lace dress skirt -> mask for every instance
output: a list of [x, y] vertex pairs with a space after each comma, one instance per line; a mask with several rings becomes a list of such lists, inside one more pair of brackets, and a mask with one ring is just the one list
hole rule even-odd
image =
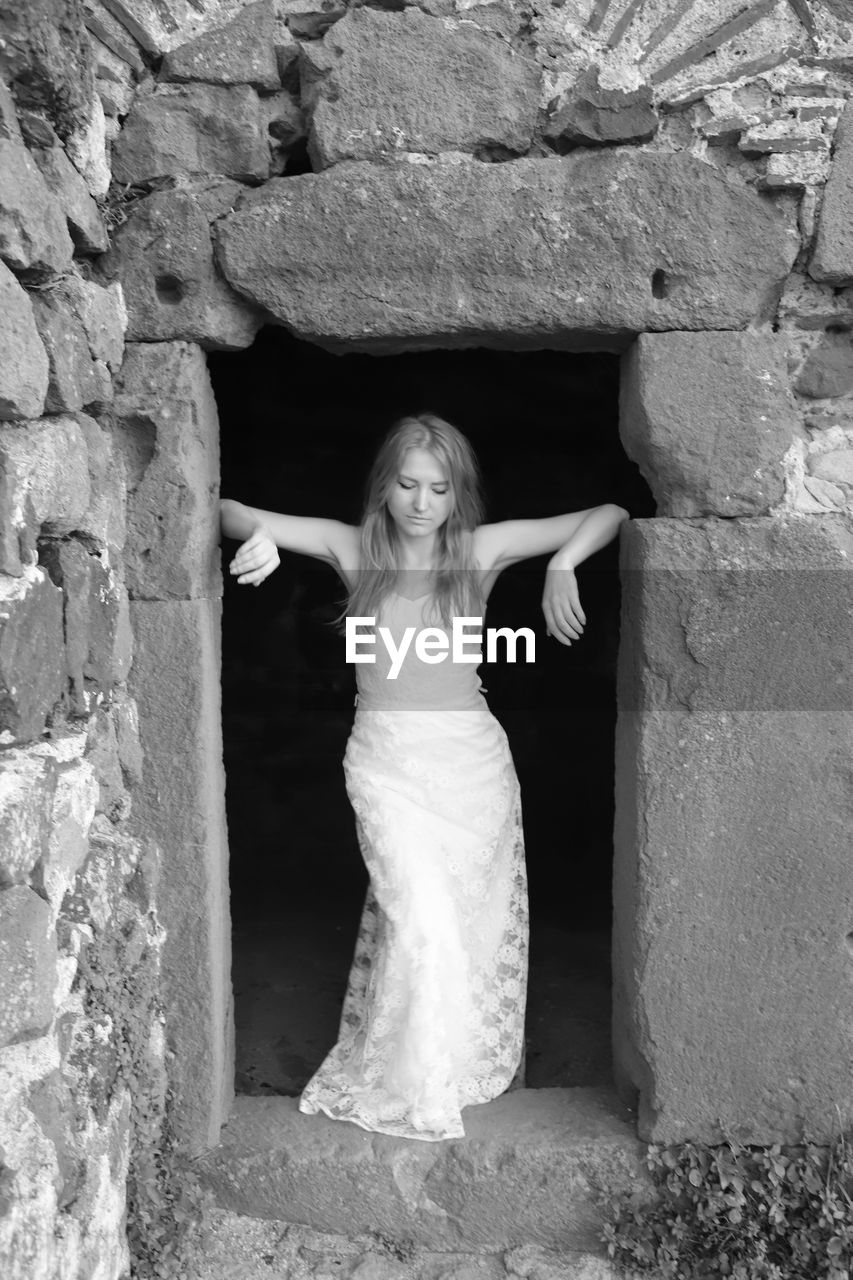
[[527, 972], [527, 895], [519, 787], [505, 734], [481, 697], [475, 707], [460, 710], [386, 709], [359, 703], [344, 762], [347, 790], [355, 812], [360, 846], [370, 878], [336, 1044], [304, 1090], [298, 1106], [305, 1113], [321, 1112], [381, 1133], [433, 1141], [464, 1136], [461, 1108], [493, 1099], [508, 1088], [522, 1059]]

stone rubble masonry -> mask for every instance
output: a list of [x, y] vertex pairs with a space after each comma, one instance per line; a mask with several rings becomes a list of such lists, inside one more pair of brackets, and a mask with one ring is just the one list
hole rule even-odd
[[825, 1142], [853, 1120], [849, 1075], [853, 1013], [849, 942], [853, 877], [848, 845], [853, 806], [849, 784], [853, 731], [849, 615], [853, 600], [853, 531], [839, 516], [727, 520], [635, 520], [624, 528], [621, 549], [622, 612], [616, 745], [617, 822], [614, 897], [614, 1047], [616, 1080], [627, 1099], [639, 1094], [639, 1136], [651, 1142], [720, 1141], [722, 1126], [756, 1143], [795, 1142], [802, 1137]]
[[49, 376], [45, 408], [48, 413], [72, 413], [86, 406], [101, 410], [108, 405], [112, 397], [112, 382], [106, 365], [92, 360], [88, 337], [61, 284], [57, 289], [32, 293], [32, 306], [36, 325], [49, 360]]
[[33, 156], [49, 189], [56, 199], [66, 219], [68, 230], [78, 253], [88, 255], [102, 253], [108, 248], [108, 235], [101, 213], [83, 178], [68, 158], [63, 148], [58, 143], [52, 146], [34, 149]]
[[20, 106], [45, 113], [63, 140], [85, 114], [93, 92], [90, 49], [82, 17], [82, 4], [59, 0], [27, 0], [27, 3], [6, 3], [3, 8], [3, 41], [0, 47], [0, 75], [13, 90]]
[[25, 517], [25, 503], [29, 500], [32, 518], [40, 529], [52, 535], [68, 534], [76, 529], [90, 507], [91, 497], [86, 435], [80, 420], [73, 415], [59, 415], [28, 423], [26, 429], [8, 425], [0, 427], [0, 454], [5, 472], [16, 488], [12, 517], [15, 524]]
[[7, 749], [0, 756], [0, 887], [26, 883], [36, 865], [47, 853], [57, 774], [56, 762], [48, 758], [36, 757], [24, 749]]
[[128, 490], [125, 572], [130, 598], [150, 600], [185, 599], [220, 596], [218, 493], [219, 469], [217, 411], [202, 349], [188, 343], [130, 344], [120, 376], [114, 410], [114, 441], [125, 462]]
[[107, 696], [113, 684], [113, 660], [118, 622], [118, 587], [98, 557], [92, 554], [77, 540], [45, 540], [41, 546], [40, 559], [55, 584], [63, 589], [65, 642], [67, 671], [70, 682], [71, 708], [76, 715], [87, 715], [94, 695]]
[[647, 330], [743, 328], [775, 311], [777, 295], [797, 253], [798, 236], [773, 204], [686, 154], [661, 155], [622, 148], [604, 151], [582, 149], [562, 158], [484, 164], [466, 160], [420, 165], [347, 164], [324, 173], [271, 180], [216, 223], [219, 264], [231, 285], [303, 338], [351, 350], [395, 350], [400, 346], [543, 345], [624, 345], [631, 334]]
[[228, 916], [227, 856], [220, 714], [220, 600], [132, 601], [131, 614], [137, 649], [128, 687], [138, 703], [140, 732], [145, 762], [142, 786], [136, 792], [130, 824], [141, 840], [164, 851], [158, 895], [160, 921], [165, 931], [162, 1001], [167, 1013], [167, 1044], [172, 1053], [170, 1077], [176, 1096], [174, 1118], [180, 1147], [193, 1156], [215, 1144], [233, 1097], [233, 1005], [230, 982], [230, 938]]
[[243, 349], [251, 344], [262, 322], [257, 310], [237, 295], [215, 270], [210, 222], [232, 208], [242, 190], [236, 182], [203, 183], [189, 189], [154, 193], [135, 205], [128, 220], [114, 235], [112, 249], [98, 264], [103, 279], [119, 279], [128, 308], [127, 338], [132, 341], [165, 341], [178, 338], [198, 343], [207, 349]]
[[65, 663], [62, 610], [62, 593], [50, 581], [45, 571], [32, 565], [20, 577], [0, 577], [0, 740], [5, 746], [36, 739], [44, 730], [55, 705], [63, 695], [65, 683]]
[[309, 151], [315, 171], [348, 159], [362, 159], [403, 152], [481, 151], [496, 148], [503, 154], [524, 154], [532, 143], [540, 92], [539, 67], [498, 39], [470, 25], [459, 25], [409, 7], [397, 13], [357, 7], [336, 23], [320, 42], [306, 43], [302, 50], [301, 73], [304, 105], [309, 115]]
[[0, 1048], [42, 1034], [49, 1028], [54, 1012], [54, 989], [56, 982], [57, 945], [49, 905], [28, 886], [18, 885], [0, 891]]
[[839, 286], [853, 284], [853, 224], [849, 212], [853, 204], [853, 100], [845, 108], [836, 132], [832, 163], [821, 210], [815, 247], [809, 267], [810, 274], [816, 280]]
[[248, 84], [259, 90], [274, 90], [280, 87], [280, 79], [275, 51], [276, 19], [272, 0], [259, 0], [246, 6], [229, 24], [206, 33], [170, 52], [164, 57], [160, 74], [161, 80], [172, 82], [198, 81], [221, 85]]
[[30, 297], [7, 267], [0, 261], [0, 343], [4, 356], [0, 363], [0, 420], [18, 420], [38, 417], [43, 413], [48, 387], [49, 365], [47, 354], [37, 329]]
[[101, 0], [108, 12], [120, 22], [126, 31], [147, 53], [160, 54], [170, 51], [211, 28], [222, 25], [237, 14], [243, 6], [244, 0], [208, 0], [202, 5], [199, 0], [134, 0]]
[[651, 140], [658, 130], [658, 117], [654, 108], [652, 91], [647, 84], [632, 90], [600, 86], [600, 68], [591, 66], [582, 71], [568, 93], [558, 104], [542, 134], [557, 151], [562, 152], [576, 146], [639, 143]]
[[[41, 865], [35, 884], [45, 896], [55, 916], [59, 914], [64, 897], [71, 887], [89, 852], [89, 832], [95, 813], [99, 790], [91, 761], [77, 758], [60, 763], [58, 770], [48, 852]], [[81, 747], [86, 743], [84, 735], [75, 735]]]
[[165, 177], [190, 177], [202, 175], [221, 175], [244, 181], [266, 180], [270, 173], [270, 152], [264, 106], [255, 89], [247, 85], [225, 85], [193, 84], [159, 84], [148, 93], [139, 92], [112, 151], [112, 174], [117, 183], [141, 184]]
[[60, 204], [51, 192], [41, 172], [26, 147], [9, 139], [0, 138], [0, 256], [8, 267], [33, 279], [44, 279], [60, 273], [70, 265], [74, 248]]
[[853, 338], [849, 332], [826, 334], [808, 354], [797, 376], [795, 388], [799, 394], [811, 398], [838, 397], [853, 392]]
[[620, 392], [620, 435], [625, 449], [653, 490], [659, 516], [752, 516], [765, 514], [782, 501], [784, 494], [783, 458], [796, 435], [803, 433], [788, 385], [786, 341], [777, 335], [751, 332], [683, 333], [642, 334], [623, 359]]

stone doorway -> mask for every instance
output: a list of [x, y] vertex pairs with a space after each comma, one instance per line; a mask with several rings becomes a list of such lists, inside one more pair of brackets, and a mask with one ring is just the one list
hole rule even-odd
[[[329, 628], [341, 587], [332, 571], [303, 557], [288, 557], [262, 592], [248, 592], [224, 576], [223, 723], [228, 805], [236, 1031], [236, 1093], [247, 1095], [297, 1094], [334, 1039], [365, 880], [339, 766], [352, 714], [353, 678], [343, 662], [343, 645]], [[618, 441], [618, 361], [615, 356], [548, 352], [442, 351], [385, 357], [332, 355], [276, 329], [264, 329], [249, 351], [209, 356], [221, 427], [222, 492], [262, 507], [330, 514], [357, 521], [365, 468], [382, 431], [407, 409], [427, 406], [464, 426], [475, 443], [484, 473], [490, 519], [543, 514], [616, 500], [638, 517], [654, 514], [654, 499]], [[589, 621], [584, 642], [570, 650], [545, 642], [538, 605], [544, 561], [505, 573], [490, 602], [489, 625], [535, 626], [539, 643], [535, 668], [493, 666], [482, 671], [491, 706], [508, 730], [523, 788], [532, 914], [532, 943], [526, 1083], [531, 1088], [611, 1085], [610, 947], [616, 651], [618, 632], [618, 545], [613, 545], [580, 568], [580, 586]]]

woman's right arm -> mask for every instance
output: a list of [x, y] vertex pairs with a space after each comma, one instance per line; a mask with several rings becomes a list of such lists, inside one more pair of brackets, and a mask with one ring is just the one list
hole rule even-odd
[[360, 535], [357, 527], [328, 519], [287, 515], [251, 507], [230, 499], [221, 499], [220, 504], [220, 522], [223, 535], [242, 542], [230, 565], [231, 574], [237, 575], [238, 583], [259, 585], [279, 564], [278, 548], [312, 556], [332, 565], [349, 586], [358, 567]]

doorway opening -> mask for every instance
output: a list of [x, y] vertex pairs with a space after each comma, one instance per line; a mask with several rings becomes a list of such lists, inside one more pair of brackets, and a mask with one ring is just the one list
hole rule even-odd
[[[344, 660], [344, 641], [331, 624], [341, 607], [343, 587], [333, 570], [309, 558], [284, 554], [279, 568], [258, 590], [234, 583], [226, 569], [236, 544], [227, 541], [224, 551], [223, 728], [229, 834], [237, 1094], [298, 1094], [334, 1042], [366, 881], [340, 766], [353, 713], [354, 674]], [[467, 433], [480, 459], [489, 520], [551, 515], [613, 501], [638, 518], [655, 514], [653, 496], [618, 441], [618, 356], [603, 353], [438, 351], [386, 356], [332, 354], [268, 327], [246, 352], [210, 355], [209, 365], [221, 420], [222, 494], [261, 508], [359, 521], [365, 477], [375, 449], [390, 424], [407, 413], [431, 410]], [[577, 576], [587, 624], [582, 640], [568, 648], [546, 637], [539, 603], [546, 557], [510, 568], [501, 575], [489, 601], [486, 626], [532, 626], [538, 639], [535, 664], [484, 664], [480, 671], [490, 707], [507, 731], [521, 785], [531, 904], [531, 962], [527, 1022], [527, 1088], [583, 1086], [610, 1083], [610, 948], [615, 682], [619, 611], [618, 546], [614, 542], [579, 567]]]

